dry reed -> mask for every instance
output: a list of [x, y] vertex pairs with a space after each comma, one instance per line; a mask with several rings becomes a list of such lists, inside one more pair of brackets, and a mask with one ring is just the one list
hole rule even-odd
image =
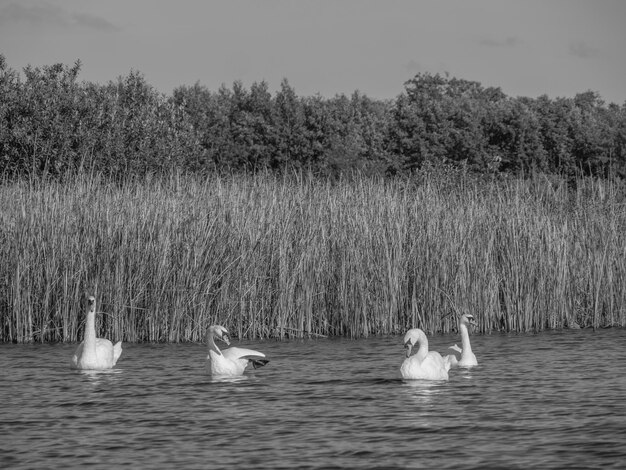
[[479, 321], [481, 331], [528, 331], [577, 326], [626, 326], [626, 214], [618, 183], [582, 180], [574, 191], [541, 178], [482, 184], [474, 179], [437, 177], [387, 180], [356, 177], [340, 181], [320, 180], [302, 175], [280, 176], [263, 174], [205, 178], [175, 175], [119, 184], [82, 174], [63, 183], [41, 180], [6, 182], [0, 186], [0, 340], [18, 342], [45, 341], [78, 341], [82, 335], [82, 299], [86, 292], [95, 294], [101, 313], [97, 327], [101, 335], [126, 341], [201, 341], [208, 325], [219, 322], [241, 337], [276, 337], [318, 335], [365, 336], [375, 334], [396, 334], [416, 325], [431, 333], [451, 331], [455, 326], [454, 312], [471, 311]]

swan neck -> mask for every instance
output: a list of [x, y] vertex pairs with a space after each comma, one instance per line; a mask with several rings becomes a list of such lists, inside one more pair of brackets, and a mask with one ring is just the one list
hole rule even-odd
[[219, 348], [215, 342], [213, 334], [209, 334], [208, 343], [209, 349], [219, 355], [221, 355], [221, 352]]
[[84, 347], [88, 347], [92, 346], [95, 347], [96, 340], [95, 321], [95, 310], [89, 310], [87, 314], [85, 330], [84, 337]]
[[462, 344], [462, 349], [464, 354], [466, 351], [471, 352], [471, 348], [469, 334], [467, 326], [465, 324], [461, 324], [460, 327], [460, 332]]
[[420, 361], [422, 361], [428, 354], [429, 349], [428, 348], [428, 341], [426, 336], [424, 333], [420, 333], [417, 340], [419, 343], [419, 348], [417, 353], [416, 354]]

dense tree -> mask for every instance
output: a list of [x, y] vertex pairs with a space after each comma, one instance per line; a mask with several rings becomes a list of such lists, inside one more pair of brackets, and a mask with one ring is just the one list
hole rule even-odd
[[265, 81], [253, 83], [248, 90], [239, 80], [214, 92], [199, 84], [178, 87], [169, 97], [158, 93], [137, 70], [104, 85], [78, 81], [80, 61], [70, 67], [61, 64], [23, 69], [23, 76], [8, 67], [4, 58], [0, 55], [0, 171], [5, 174], [45, 174], [54, 176], [84, 168], [122, 177], [140, 173], [179, 170], [197, 172], [305, 168], [317, 174], [334, 175], [355, 169], [370, 174], [410, 172], [425, 165], [450, 165], [477, 172], [529, 174], [537, 171], [567, 175], [626, 176], [626, 104], [605, 104], [596, 92], [588, 91], [571, 98], [511, 98], [498, 88], [484, 87], [479, 83], [438, 74], [419, 74], [406, 82], [404, 89], [394, 100], [373, 100], [357, 91], [350, 95], [299, 97], [285, 78], [273, 95]]

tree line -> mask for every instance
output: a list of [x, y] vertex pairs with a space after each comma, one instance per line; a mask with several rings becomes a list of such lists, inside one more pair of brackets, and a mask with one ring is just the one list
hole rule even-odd
[[374, 100], [357, 91], [350, 96], [299, 96], [285, 78], [273, 94], [265, 81], [255, 82], [248, 88], [238, 81], [213, 91], [200, 84], [177, 87], [170, 96], [159, 92], [136, 70], [103, 85], [79, 80], [80, 60], [71, 66], [60, 64], [23, 68], [23, 75], [10, 68], [0, 54], [0, 172], [10, 177], [22, 174], [55, 176], [77, 171], [94, 171], [116, 178], [149, 173], [236, 171], [306, 169], [318, 175], [337, 175], [349, 169], [376, 175], [409, 173], [426, 165], [448, 164], [480, 173], [505, 174], [553, 173], [570, 177], [581, 175], [620, 177], [626, 176], [626, 104], [605, 103], [596, 92], [586, 91], [571, 98], [509, 97], [498, 87], [484, 87], [481, 83], [438, 74], [421, 73], [408, 80], [395, 100]]

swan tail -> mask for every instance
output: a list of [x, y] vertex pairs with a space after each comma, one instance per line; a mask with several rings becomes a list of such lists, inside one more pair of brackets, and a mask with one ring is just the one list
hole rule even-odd
[[119, 341], [114, 345], [113, 350], [113, 364], [114, 366], [117, 362], [122, 353], [122, 341]]
[[449, 349], [451, 349], [457, 352], [462, 353], [462, 349], [456, 344], [453, 344], [455, 345], [449, 347]]

